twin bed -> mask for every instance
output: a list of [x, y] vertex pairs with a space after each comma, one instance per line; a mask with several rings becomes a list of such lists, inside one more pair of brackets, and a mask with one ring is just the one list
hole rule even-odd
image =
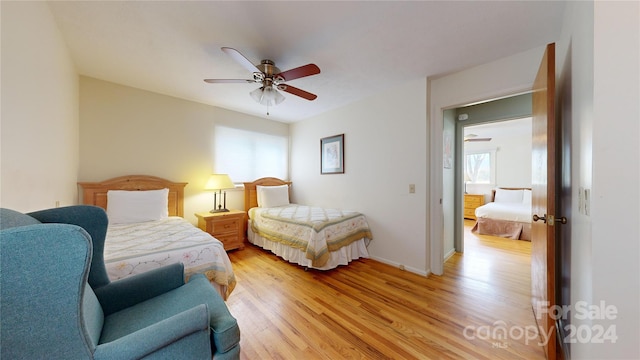
[[492, 201], [475, 209], [475, 213], [477, 220], [472, 231], [482, 235], [490, 235], [513, 239], [526, 240], [531, 241], [531, 188], [500, 188], [493, 190]]
[[269, 251], [286, 260], [304, 267], [322, 270], [328, 270], [348, 263], [356, 259], [369, 257], [367, 247], [372, 235], [365, 216], [358, 212], [298, 205], [289, 203], [289, 188], [291, 183], [275, 178], [262, 178], [252, 182], [244, 183], [245, 191], [245, 208], [248, 213], [247, 233], [249, 242]]
[[82, 189], [84, 204], [98, 206], [106, 210], [109, 220], [104, 255], [108, 274], [111, 280], [115, 280], [173, 263], [182, 262], [185, 267], [185, 274], [187, 278], [196, 273], [204, 273], [225, 300], [235, 288], [236, 282], [231, 263], [222, 243], [207, 233], [199, 229], [184, 219], [184, 188], [187, 183], [176, 183], [158, 177], [133, 175], [120, 177], [101, 182], [82, 182], [78, 184]]

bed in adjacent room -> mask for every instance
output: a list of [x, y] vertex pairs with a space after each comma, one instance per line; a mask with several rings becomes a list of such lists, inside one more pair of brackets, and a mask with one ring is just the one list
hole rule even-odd
[[513, 239], [526, 240], [531, 241], [531, 188], [499, 188], [493, 190], [491, 202], [476, 208], [475, 213], [477, 219], [472, 231], [482, 235], [489, 235]]
[[230, 260], [221, 242], [184, 219], [184, 188], [187, 183], [176, 183], [158, 177], [135, 175], [118, 177], [101, 182], [81, 182], [84, 204], [98, 206], [106, 210], [109, 220], [104, 252], [105, 262], [110, 279], [115, 280], [181, 261], [184, 265], [186, 278], [196, 273], [203, 273], [216, 288], [225, 300], [233, 290], [236, 283]]
[[245, 184], [245, 208], [248, 212], [248, 226], [247, 233], [249, 242], [265, 249], [290, 262], [309, 268], [327, 270], [343, 265], [348, 265], [352, 260], [369, 257], [367, 246], [372, 237], [365, 215], [358, 212], [291, 204], [289, 200], [289, 188], [291, 183], [275, 178], [262, 178]]

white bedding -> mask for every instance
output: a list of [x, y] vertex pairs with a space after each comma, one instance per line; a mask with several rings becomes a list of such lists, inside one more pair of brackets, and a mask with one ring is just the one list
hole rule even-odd
[[222, 296], [226, 299], [235, 286], [236, 282], [231, 263], [222, 243], [207, 233], [194, 226], [181, 217], [171, 217], [161, 220], [127, 224], [112, 224], [108, 227], [104, 253], [106, 267], [110, 280], [115, 280], [174, 263], [183, 262], [185, 269], [185, 274], [187, 278], [195, 273], [203, 273], [214, 284], [218, 285]]
[[501, 203], [491, 202], [476, 208], [475, 212], [476, 218], [484, 218], [498, 220], [504, 220], [517, 222], [530, 223], [532, 218], [531, 211], [531, 205], [524, 203]]
[[341, 265], [347, 265], [351, 260], [369, 257], [366, 246], [372, 237], [368, 224], [364, 215], [356, 212], [305, 206], [291, 204], [291, 205], [272, 208], [253, 208], [249, 210], [248, 238], [250, 242], [271, 251], [286, 260], [306, 267], [324, 270], [331, 269]]

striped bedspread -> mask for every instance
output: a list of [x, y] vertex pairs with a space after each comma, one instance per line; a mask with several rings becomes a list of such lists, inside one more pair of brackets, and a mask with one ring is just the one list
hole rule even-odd
[[352, 211], [295, 205], [270, 208], [253, 208], [249, 210], [250, 225], [253, 232], [267, 239], [304, 251], [307, 258], [312, 261], [313, 266], [321, 267], [326, 263], [329, 257], [329, 252], [334, 251], [353, 242], [363, 238], [372, 239], [372, 235], [365, 216], [360, 213]]
[[108, 228], [104, 251], [105, 263], [110, 280], [115, 280], [174, 263], [183, 262], [187, 279], [194, 273], [203, 273], [211, 282], [221, 285], [227, 296], [231, 293], [235, 286], [236, 282], [231, 263], [222, 243], [207, 233], [196, 227], [181, 217], [171, 217], [162, 220], [128, 224], [111, 224]]

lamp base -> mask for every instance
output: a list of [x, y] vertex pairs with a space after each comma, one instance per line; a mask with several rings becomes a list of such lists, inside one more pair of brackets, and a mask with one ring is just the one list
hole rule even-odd
[[229, 210], [225, 208], [226, 209], [214, 209], [210, 210], [210, 213], [216, 213], [225, 212], [229, 212]]

